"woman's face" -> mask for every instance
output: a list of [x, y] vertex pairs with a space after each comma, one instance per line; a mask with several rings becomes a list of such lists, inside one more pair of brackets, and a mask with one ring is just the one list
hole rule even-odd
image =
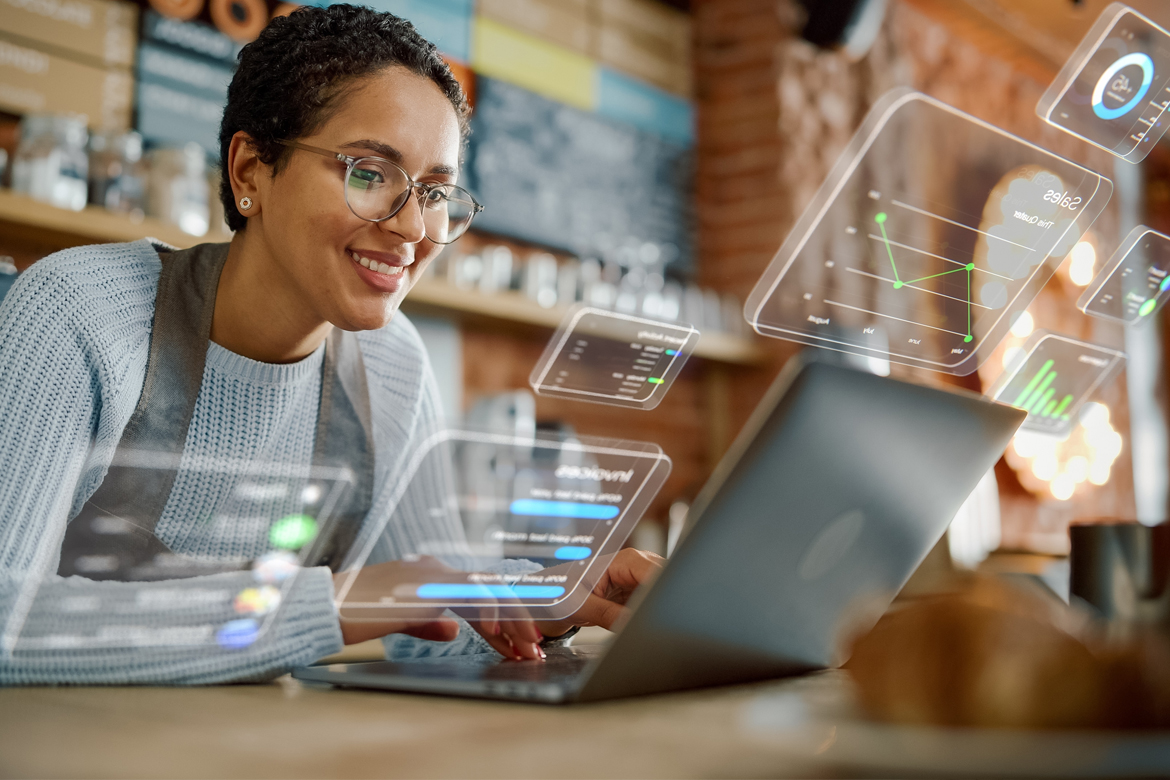
[[[418, 199], [412, 198], [393, 218], [377, 223], [361, 220], [350, 211], [345, 200], [344, 163], [302, 150], [290, 150], [286, 167], [275, 177], [261, 175], [256, 180], [262, 213], [250, 220], [246, 233], [258, 229], [293, 298], [307, 306], [305, 314], [349, 331], [377, 329], [388, 323], [409, 290], [442, 247], [426, 239]], [[340, 99], [340, 106], [315, 134], [295, 139], [303, 143], [355, 157], [374, 156], [397, 162], [417, 182], [454, 182], [457, 177], [460, 129], [454, 108], [435, 82], [397, 66], [358, 80]], [[389, 266], [389, 273], [362, 266], [361, 257], [375, 268]]]

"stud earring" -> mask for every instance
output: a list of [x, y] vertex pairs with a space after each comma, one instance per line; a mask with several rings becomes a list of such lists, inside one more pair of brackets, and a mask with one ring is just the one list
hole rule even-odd
[[239, 205], [242, 210], [248, 210], [252, 207], [253, 203], [252, 199], [246, 196], [239, 200]]

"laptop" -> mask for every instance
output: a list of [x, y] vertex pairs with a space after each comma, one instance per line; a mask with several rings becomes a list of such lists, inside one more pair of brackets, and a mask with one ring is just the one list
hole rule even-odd
[[549, 703], [583, 702], [769, 679], [826, 668], [839, 663], [841, 632], [868, 630], [942, 535], [968, 495], [1003, 452], [1026, 413], [973, 393], [921, 386], [802, 356], [789, 362], [696, 499], [684, 535], [655, 583], [636, 592], [628, 622], [607, 646], [552, 648], [546, 661], [501, 661], [495, 654], [418, 660], [329, 664], [298, 669], [293, 677], [341, 686]]

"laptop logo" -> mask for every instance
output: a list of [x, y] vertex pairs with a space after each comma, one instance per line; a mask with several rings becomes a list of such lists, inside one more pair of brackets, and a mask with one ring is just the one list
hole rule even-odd
[[865, 518], [861, 510], [851, 510], [839, 516], [827, 524], [817, 535], [802, 556], [798, 569], [799, 577], [805, 581], [813, 581], [822, 577], [841, 560], [857, 540], [864, 526]]

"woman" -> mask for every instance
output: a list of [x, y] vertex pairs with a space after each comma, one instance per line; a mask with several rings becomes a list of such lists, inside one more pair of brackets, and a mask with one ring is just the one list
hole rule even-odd
[[[198, 462], [348, 463], [360, 477], [351, 512], [358, 526], [391, 510], [382, 498], [438, 411], [433, 381], [418, 334], [396, 309], [440, 249], [460, 235], [479, 207], [455, 182], [468, 121], [464, 95], [434, 47], [401, 18], [340, 4], [299, 10], [274, 22], [242, 52], [221, 125], [222, 197], [233, 241], [173, 253], [146, 243], [81, 247], [44, 258], [24, 274], [0, 307], [0, 446], [6, 466], [0, 474], [0, 683], [202, 683], [271, 677], [339, 650], [343, 644], [396, 634], [392, 655], [491, 652], [522, 659], [542, 659], [541, 644], [582, 624], [613, 625], [632, 589], [661, 566], [656, 556], [623, 551], [578, 614], [558, 623], [479, 621], [473, 626], [437, 615], [410, 620], [355, 622], [337, 617], [331, 571], [320, 565], [297, 575], [263, 640], [234, 652], [213, 652], [190, 636], [139, 624], [117, 651], [69, 636], [85, 620], [104, 620], [177, 597], [176, 613], [250, 583], [250, 572], [224, 572], [193, 580], [128, 583], [95, 575], [94, 560], [143, 562], [160, 550], [190, 561], [259, 557], [269, 550], [269, 536], [235, 528], [211, 537], [197, 518], [214, 511], [226, 487], [190, 466]], [[385, 562], [363, 568], [357, 585], [363, 593], [389, 592], [402, 575], [401, 541], [390, 535], [381, 542]], [[127, 478], [120, 464], [141, 450], [171, 452], [179, 468], [155, 484]], [[144, 508], [112, 537], [103, 530], [119, 501]], [[87, 555], [90, 545], [108, 544], [115, 537], [117, 556]]]

